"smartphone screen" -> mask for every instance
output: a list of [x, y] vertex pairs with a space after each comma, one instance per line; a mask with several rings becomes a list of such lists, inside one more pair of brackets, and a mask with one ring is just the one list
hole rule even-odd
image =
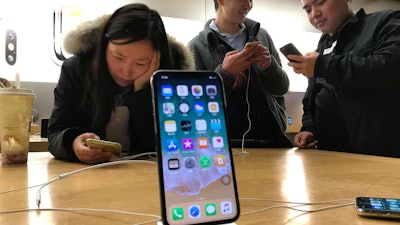
[[226, 223], [235, 221], [239, 216], [239, 206], [232, 154], [230, 146], [226, 127], [225, 102], [222, 80], [216, 72], [196, 71], [157, 71], [151, 78], [154, 105], [160, 184], [163, 223], [172, 225], [179, 224], [200, 224], [213, 222]]
[[400, 199], [388, 198], [365, 197], [357, 197], [356, 200], [356, 209], [359, 215], [366, 216], [378, 217], [395, 218], [400, 218]]

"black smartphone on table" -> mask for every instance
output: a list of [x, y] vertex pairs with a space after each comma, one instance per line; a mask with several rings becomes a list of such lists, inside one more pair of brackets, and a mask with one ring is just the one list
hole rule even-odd
[[358, 214], [358, 215], [362, 216], [373, 217], [387, 218], [396, 219], [400, 219], [400, 199], [394, 198], [371, 197], [357, 197], [356, 200], [356, 210]]
[[[295, 47], [293, 43], [289, 43], [285, 45], [280, 48], [280, 50], [285, 57], [287, 58], [287, 55], [293, 54], [296, 55], [302, 55], [302, 53]], [[287, 59], [290, 61], [293, 61], [289, 59]]]
[[217, 73], [210, 71], [183, 71], [161, 70], [155, 72], [151, 78], [156, 135], [162, 217], [164, 225], [193, 224], [216, 224], [231, 223], [238, 219], [240, 212], [233, 160], [231, 148], [229, 143], [225, 110], [225, 98], [222, 79]]

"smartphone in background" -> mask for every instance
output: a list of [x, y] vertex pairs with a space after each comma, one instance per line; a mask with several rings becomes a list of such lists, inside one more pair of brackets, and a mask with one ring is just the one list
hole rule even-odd
[[400, 199], [392, 198], [365, 197], [357, 197], [356, 200], [356, 210], [359, 216], [376, 217], [387, 218], [400, 219]]
[[155, 120], [156, 135], [162, 216], [164, 225], [197, 224], [221, 224], [234, 222], [239, 216], [240, 212], [232, 154], [226, 126], [225, 105], [224, 91], [221, 78], [216, 72], [202, 71], [174, 71], [162, 70], [152, 74], [151, 83]]
[[112, 153], [115, 157], [120, 158], [121, 156], [121, 145], [120, 143], [102, 140], [88, 138], [86, 141], [87, 146], [91, 148], [98, 148], [104, 150], [102, 151], [107, 151]]
[[[291, 54], [298, 55], [302, 55], [302, 53], [291, 43], [289, 43], [280, 48], [280, 50], [285, 57], [287, 58], [287, 55]], [[293, 61], [291, 60], [287, 59], [290, 61]]]
[[48, 123], [49, 119], [47, 118], [43, 119], [41, 121], [41, 138], [47, 138], [48, 136]]

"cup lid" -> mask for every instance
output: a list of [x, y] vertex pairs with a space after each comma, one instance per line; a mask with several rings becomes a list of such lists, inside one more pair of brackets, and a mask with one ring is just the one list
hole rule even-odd
[[12, 87], [13, 88], [0, 88], [0, 95], [29, 95], [34, 96], [33, 91], [32, 89], [28, 89]]

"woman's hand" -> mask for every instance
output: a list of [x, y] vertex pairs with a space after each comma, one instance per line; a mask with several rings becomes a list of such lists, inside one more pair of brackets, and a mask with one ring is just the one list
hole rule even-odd
[[98, 149], [90, 148], [86, 145], [86, 139], [91, 138], [96, 139], [100, 139], [100, 137], [93, 133], [84, 133], [75, 138], [73, 142], [73, 149], [76, 155], [81, 162], [89, 164], [95, 164], [110, 161], [113, 156], [112, 153], [108, 152], [103, 152], [102, 149]]
[[160, 51], [156, 50], [153, 54], [152, 60], [150, 65], [148, 69], [145, 73], [134, 80], [134, 88], [135, 92], [143, 89], [146, 87], [150, 80], [150, 78], [154, 72], [158, 70], [160, 65], [160, 58], [161, 56]]

